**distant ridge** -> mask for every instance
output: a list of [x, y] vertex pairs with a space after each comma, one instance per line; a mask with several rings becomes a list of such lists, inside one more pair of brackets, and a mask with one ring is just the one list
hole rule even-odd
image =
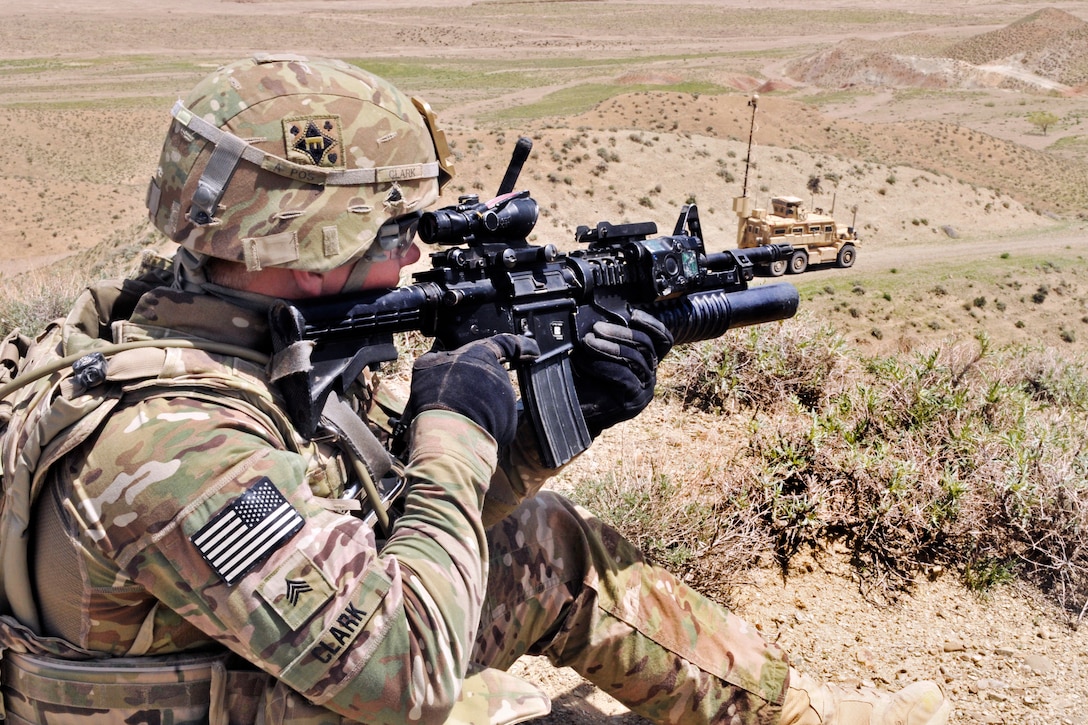
[[1045, 8], [1031, 14], [1000, 29], [974, 36], [951, 46], [944, 52], [947, 57], [979, 65], [985, 64], [1020, 54], [1036, 53], [1064, 40], [1065, 36], [1081, 31], [1088, 24], [1067, 12], [1052, 8]]
[[1088, 23], [1069, 13], [1051, 7], [1033, 13], [998, 30], [980, 34], [956, 43], [930, 57], [883, 52], [868, 44], [848, 40], [794, 62], [785, 70], [790, 79], [830, 88], [857, 86], [904, 88], [946, 88], [997, 87], [1036, 91], [1065, 91], [1088, 83]]
[[1088, 82], [1088, 23], [1069, 13], [1053, 8], [1045, 8], [1016, 21], [1001, 29], [978, 35], [951, 46], [944, 52], [947, 57], [977, 65], [984, 65], [999, 62], [1017, 62], [1024, 70], [1069, 86], [1077, 86]]

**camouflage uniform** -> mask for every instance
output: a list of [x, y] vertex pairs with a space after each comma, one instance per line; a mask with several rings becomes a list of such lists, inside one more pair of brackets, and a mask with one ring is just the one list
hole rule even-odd
[[[541, 488], [547, 477], [528, 445], [516, 442], [500, 458], [495, 440], [466, 416], [430, 409], [414, 419], [406, 464], [407, 492], [396, 526], [385, 541], [340, 498], [357, 472], [329, 437], [311, 441], [296, 431], [264, 364], [222, 345], [271, 353], [264, 300], [212, 287], [185, 273], [187, 261], [211, 256], [257, 275], [270, 266], [322, 274], [354, 267], [344, 289], [365, 288], [368, 268], [406, 253], [413, 216], [435, 201], [452, 168], [443, 135], [425, 103], [346, 63], [279, 54], [240, 61], [215, 71], [178, 105], [147, 197], [151, 221], [181, 248], [175, 277], [161, 277], [159, 286], [92, 289], [67, 320], [56, 355], [89, 352], [108, 343], [157, 342], [112, 356], [103, 383], [58, 371], [17, 406], [15, 424], [3, 438], [4, 502], [0, 520], [0, 618], [5, 703], [14, 722], [71, 722], [75, 713], [99, 721], [151, 721], [165, 712], [175, 721], [319, 723], [357, 720], [369, 723], [518, 721], [547, 709], [541, 695], [502, 673], [521, 653], [539, 652], [576, 669], [638, 711], [660, 722], [762, 722], [776, 719], [790, 676], [783, 654], [739, 620], [640, 559], [635, 549], [587, 513]], [[359, 385], [354, 408], [374, 411], [372, 391]], [[64, 659], [103, 659], [101, 666], [66, 667]], [[164, 347], [164, 343], [199, 341], [195, 349]]]
[[[305, 442], [285, 426], [281, 399], [256, 365], [186, 349], [174, 364], [184, 372], [133, 385], [92, 437], [52, 468], [31, 522], [33, 574], [41, 614], [40, 635], [60, 638], [82, 651], [132, 658], [226, 648], [273, 678], [232, 677], [229, 686], [253, 691], [248, 710], [278, 711], [284, 721], [443, 722], [468, 675], [485, 667], [504, 669], [524, 653], [544, 653], [558, 665], [570, 665], [639, 712], [659, 722], [773, 722], [789, 676], [782, 653], [739, 620], [658, 569], [645, 565], [634, 548], [586, 512], [552, 493], [538, 493], [485, 532], [481, 511], [497, 462], [494, 441], [465, 418], [442, 410], [422, 413], [413, 426], [406, 502], [392, 534], [383, 544], [360, 518], [342, 512], [335, 502], [350, 477], [334, 446]], [[162, 288], [145, 294], [126, 323], [113, 327], [124, 341], [186, 335], [268, 349], [264, 316], [221, 299]], [[201, 539], [244, 495], [261, 511], [278, 505], [286, 519], [284, 533], [258, 552], [259, 560], [233, 568]], [[532, 493], [547, 477], [516, 445], [498, 491]], [[489, 719], [501, 722], [492, 691]]]

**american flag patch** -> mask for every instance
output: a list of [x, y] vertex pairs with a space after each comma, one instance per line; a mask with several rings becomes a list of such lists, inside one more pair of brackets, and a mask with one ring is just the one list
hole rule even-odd
[[303, 519], [278, 490], [268, 477], [263, 477], [247, 490], [228, 504], [190, 539], [206, 560], [228, 585], [232, 585], [246, 573], [290, 539], [303, 526]]

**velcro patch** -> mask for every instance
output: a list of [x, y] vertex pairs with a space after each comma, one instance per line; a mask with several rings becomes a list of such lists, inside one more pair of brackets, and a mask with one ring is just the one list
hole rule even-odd
[[336, 115], [315, 115], [286, 118], [282, 120], [284, 133], [287, 160], [307, 165], [330, 168], [345, 168], [340, 117]]
[[262, 582], [256, 590], [259, 594], [292, 630], [298, 630], [332, 598], [334, 590], [326, 575], [302, 551], [295, 551], [288, 559]]
[[246, 491], [226, 505], [199, 530], [190, 539], [214, 571], [230, 586], [292, 538], [303, 526], [304, 520], [267, 477], [262, 477]]

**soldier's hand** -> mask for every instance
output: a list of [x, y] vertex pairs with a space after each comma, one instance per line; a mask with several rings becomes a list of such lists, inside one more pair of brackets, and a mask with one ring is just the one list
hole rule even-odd
[[490, 338], [473, 342], [451, 351], [432, 351], [420, 356], [414, 363], [409, 400], [405, 412], [406, 421], [425, 410], [441, 409], [458, 413], [472, 420], [492, 435], [501, 448], [513, 440], [517, 422], [516, 395], [508, 373], [503, 364], [530, 361], [540, 355], [537, 343], [530, 338], [509, 334], [501, 334]]
[[647, 406], [653, 397], [657, 365], [673, 346], [673, 336], [661, 322], [649, 314], [636, 310], [627, 326], [613, 322], [597, 321], [572, 356], [575, 386], [588, 429], [593, 437], [612, 425], [633, 418]]

